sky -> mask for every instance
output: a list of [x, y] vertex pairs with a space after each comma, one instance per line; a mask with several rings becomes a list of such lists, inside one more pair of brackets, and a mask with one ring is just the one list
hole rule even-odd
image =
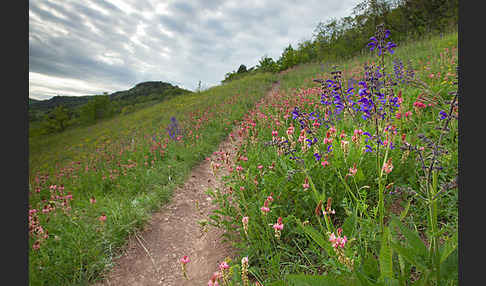
[[57, 95], [78, 96], [108, 93], [129, 89], [138, 83], [148, 81], [163, 81], [190, 90], [196, 90], [200, 80], [203, 88], [219, 85], [228, 72], [236, 71], [242, 63], [248, 68], [257, 65], [259, 60], [265, 55], [277, 60], [289, 43], [296, 49], [299, 42], [312, 39], [313, 30], [318, 23], [351, 15], [353, 8], [361, 1], [355, 0], [268, 0], [247, 1], [243, 0], [188, 0], [184, 1], [130, 0], [29, 0], [29, 98], [44, 100]]

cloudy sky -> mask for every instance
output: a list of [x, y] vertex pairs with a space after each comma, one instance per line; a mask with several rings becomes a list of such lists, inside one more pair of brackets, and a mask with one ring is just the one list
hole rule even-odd
[[168, 1], [146, 0], [29, 0], [29, 98], [47, 99], [57, 95], [79, 96], [126, 90], [143, 81], [164, 81], [194, 91], [200, 80], [205, 88], [220, 84], [226, 73], [237, 69], [241, 63], [249, 68], [256, 65], [263, 54], [277, 60], [288, 43], [296, 48], [298, 43], [311, 38], [313, 30], [320, 21], [324, 22], [333, 17], [338, 19], [351, 14], [352, 8], [362, 1], [354, 0], [269, 0], [246, 1], [242, 0], [176, 0]]

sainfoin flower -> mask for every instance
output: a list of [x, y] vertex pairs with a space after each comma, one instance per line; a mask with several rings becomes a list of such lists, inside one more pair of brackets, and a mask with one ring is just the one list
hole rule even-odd
[[326, 208], [322, 210], [323, 214], [323, 215], [334, 214], [335, 214], [335, 210], [331, 209], [332, 198], [330, 196], [327, 201], [327, 203]]
[[342, 232], [342, 228], [338, 228], [337, 231], [337, 236], [333, 233], [332, 232], [329, 236], [329, 240], [334, 248], [344, 248], [344, 247], [347, 242], [347, 237], [345, 236], [341, 237]]
[[186, 255], [184, 256], [180, 259], [180, 261], [181, 263], [186, 264], [190, 262], [190, 258]]
[[279, 217], [276, 224], [273, 225], [273, 227], [274, 229], [283, 230], [283, 226], [284, 226], [282, 222], [282, 217]]
[[386, 162], [384, 163], [383, 168], [383, 172], [384, 170], [387, 174], [390, 173], [393, 169], [393, 165], [391, 161], [392, 160], [391, 158]]
[[97, 219], [100, 220], [102, 222], [106, 221], [107, 218], [105, 214], [103, 214]]
[[221, 274], [218, 270], [216, 273], [215, 271], [208, 282], [208, 286], [219, 286], [218, 280], [220, 279], [222, 275]]
[[355, 162], [352, 168], [349, 168], [349, 174], [350, 176], [354, 176], [356, 173], [357, 171], [356, 164]]
[[306, 190], [310, 187], [310, 186], [308, 182], [308, 178], [306, 177], [304, 181], [304, 184], [302, 185], [305, 191]]
[[183, 275], [187, 280], [188, 278], [186, 270], [186, 264], [190, 262], [190, 260], [188, 256], [186, 255], [184, 256], [183, 256], [180, 260], [183, 273]]
[[282, 222], [282, 217], [279, 217], [276, 224], [273, 225], [273, 227], [275, 231], [275, 236], [278, 240], [279, 238], [280, 240], [281, 232], [283, 230], [284, 224]]
[[243, 257], [241, 261], [241, 272], [243, 284], [244, 286], [248, 286], [249, 284], [248, 272], [249, 262], [247, 255], [246, 257]]
[[224, 270], [229, 268], [229, 266], [226, 261], [224, 261], [219, 264], [219, 268], [220, 270]]
[[248, 228], [249, 218], [250, 217], [246, 216], [242, 218], [243, 227], [246, 235], [248, 235]]
[[426, 108], [426, 106], [423, 102], [419, 101], [417, 101], [413, 103], [413, 106], [419, 108]]
[[261, 207], [261, 210], [263, 214], [265, 214], [270, 211], [269, 207], [268, 206], [268, 200], [265, 200], [264, 205], [265, 206]]

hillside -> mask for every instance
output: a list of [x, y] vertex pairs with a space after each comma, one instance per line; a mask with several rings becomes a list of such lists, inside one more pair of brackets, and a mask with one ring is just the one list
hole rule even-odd
[[[183, 89], [166, 82], [158, 81], [149, 81], [136, 84], [133, 88], [126, 90], [115, 92], [109, 95], [110, 100], [118, 102], [121, 107], [152, 100], [163, 100], [178, 95], [189, 93], [191, 93], [191, 91]], [[96, 96], [94, 95], [87, 95], [83, 96], [55, 96], [47, 100], [37, 100], [29, 98], [29, 113], [31, 121], [36, 121], [42, 119], [43, 115], [54, 109], [58, 106], [62, 105], [68, 109], [73, 110], [87, 103]]]

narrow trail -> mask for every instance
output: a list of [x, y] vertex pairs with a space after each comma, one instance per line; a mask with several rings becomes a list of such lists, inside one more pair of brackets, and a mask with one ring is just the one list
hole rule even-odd
[[[228, 170], [220, 169], [214, 177], [210, 162], [206, 160], [192, 169], [188, 179], [182, 186], [175, 188], [171, 202], [154, 214], [143, 231], [131, 236], [128, 241], [122, 256], [114, 261], [115, 265], [102, 282], [95, 283], [94, 286], [109, 286], [113, 285], [122, 286], [147, 286], [156, 285], [175, 286], [206, 285], [212, 274], [218, 270], [218, 264], [227, 257], [231, 257], [236, 253], [229, 244], [221, 241], [223, 231], [212, 226], [206, 225], [207, 231], [203, 231], [199, 222], [203, 220], [209, 221], [209, 216], [216, 207], [211, 201], [211, 197], [205, 193], [207, 189], [223, 189], [222, 177], [228, 174]], [[234, 136], [233, 141], [229, 136], [218, 146], [218, 151], [229, 155], [230, 162], [235, 161], [236, 147], [242, 140], [237, 131], [239, 127], [235, 126], [232, 132]], [[191, 260], [187, 265], [188, 280], [183, 277], [179, 259], [186, 254]], [[279, 83], [275, 83], [266, 95], [268, 98], [278, 91]], [[212, 153], [210, 161], [216, 161], [218, 155]]]

